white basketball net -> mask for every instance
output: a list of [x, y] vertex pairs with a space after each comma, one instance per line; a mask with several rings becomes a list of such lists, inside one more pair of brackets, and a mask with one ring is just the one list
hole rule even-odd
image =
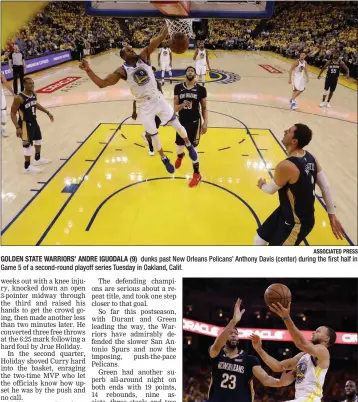
[[171, 37], [176, 33], [182, 33], [186, 34], [188, 38], [193, 38], [192, 19], [165, 19], [168, 28], [169, 34], [170, 38]]

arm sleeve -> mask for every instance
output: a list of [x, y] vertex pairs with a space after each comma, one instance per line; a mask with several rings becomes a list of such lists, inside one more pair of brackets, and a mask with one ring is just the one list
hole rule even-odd
[[281, 187], [280, 187], [276, 184], [274, 180], [273, 179], [270, 183], [266, 184], [264, 184], [261, 188], [262, 191], [266, 193], [271, 195], [277, 192]]
[[317, 173], [317, 184], [320, 188], [322, 192], [322, 195], [326, 205], [328, 214], [333, 215], [335, 214], [335, 208], [333, 196], [330, 186], [326, 177], [323, 171], [321, 171]]

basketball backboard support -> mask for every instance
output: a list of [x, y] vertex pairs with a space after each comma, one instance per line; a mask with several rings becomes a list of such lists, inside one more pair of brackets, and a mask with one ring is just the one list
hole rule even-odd
[[[251, 19], [256, 18], [260, 19], [272, 17], [274, 9], [274, 1], [241, 1], [219, 0], [214, 1], [208, 0], [191, 1], [191, 5], [189, 13], [186, 17], [192, 18], [231, 19]], [[155, 5], [149, 0], [127, 0], [107, 1], [85, 1], [86, 12], [91, 15], [99, 16], [136, 17], [164, 17], [165, 15], [157, 9]]]

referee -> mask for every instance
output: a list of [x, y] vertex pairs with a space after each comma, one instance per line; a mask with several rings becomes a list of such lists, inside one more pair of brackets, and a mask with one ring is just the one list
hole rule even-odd
[[23, 85], [24, 76], [25, 72], [26, 74], [26, 67], [25, 60], [24, 56], [22, 52], [20, 52], [18, 45], [14, 45], [14, 52], [11, 53], [9, 57], [9, 64], [10, 70], [13, 70], [13, 89], [16, 96], [18, 93], [18, 78], [20, 79], [21, 91], [21, 93], [24, 89], [24, 83]]

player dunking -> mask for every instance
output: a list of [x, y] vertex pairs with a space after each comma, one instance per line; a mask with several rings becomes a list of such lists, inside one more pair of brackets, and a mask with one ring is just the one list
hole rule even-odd
[[[349, 76], [349, 70], [345, 63], [339, 60], [339, 52], [334, 52], [332, 56], [332, 60], [327, 61], [325, 65], [322, 68], [317, 78], [320, 79], [322, 73], [327, 67], [327, 72], [324, 89], [322, 101], [320, 104], [320, 107], [326, 107], [331, 108], [330, 102], [337, 86], [340, 72], [340, 68], [343, 67], [346, 72], [348, 78]], [[329, 92], [328, 101], [326, 103], [326, 97]]]
[[11, 86], [7, 81], [3, 72], [1, 72], [1, 133], [3, 137], [8, 137], [6, 130], [7, 115], [6, 114], [7, 107], [6, 100], [3, 87], [4, 87], [10, 91], [12, 95], [15, 95], [13, 90]]
[[292, 74], [294, 70], [293, 90], [292, 95], [290, 102], [292, 111], [297, 108], [296, 99], [305, 89], [305, 80], [304, 73], [306, 76], [307, 82], [308, 84], [309, 78], [307, 68], [307, 64], [305, 60], [306, 55], [305, 53], [301, 53], [298, 60], [294, 63], [292, 65], [289, 72], [289, 79], [288, 83], [292, 85]]
[[197, 48], [194, 54], [193, 60], [196, 61], [196, 73], [201, 81], [201, 82], [205, 87], [206, 77], [206, 73], [207, 67], [211, 72], [211, 67], [210, 67], [208, 55], [207, 51], [204, 46], [204, 42], [202, 41], [201, 41], [198, 50]]
[[[34, 91], [34, 81], [29, 77], [24, 77], [24, 91], [15, 97], [11, 109], [11, 118], [13, 123], [16, 128], [16, 133], [17, 137], [22, 139], [22, 143], [25, 161], [24, 164], [24, 173], [39, 173], [40, 169], [36, 168], [35, 166], [47, 164], [51, 162], [50, 160], [41, 158], [41, 152], [42, 136], [40, 128], [37, 122], [36, 113], [37, 109], [47, 114], [52, 122], [54, 121], [53, 115], [37, 102], [37, 97]], [[35, 160], [31, 166], [32, 144], [35, 148]], [[19, 118], [17, 121], [17, 113], [19, 113]]]
[[[186, 79], [184, 83], [178, 84], [175, 86], [174, 93], [174, 103], [175, 111], [179, 113], [179, 121], [185, 128], [188, 134], [189, 139], [193, 146], [197, 147], [199, 143], [201, 134], [205, 134], [207, 130], [208, 118], [206, 103], [207, 92], [205, 87], [198, 85], [195, 81], [196, 76], [194, 67], [189, 66], [186, 70]], [[177, 159], [175, 163], [175, 168], [178, 169], [181, 165], [184, 155], [184, 141], [177, 132], [176, 136], [177, 154]], [[197, 159], [193, 161], [193, 177], [189, 184], [190, 188], [197, 185], [201, 179], [201, 176], [199, 170], [199, 156]], [[201, 124], [200, 108], [202, 113], [204, 122]]]
[[127, 81], [134, 96], [137, 102], [138, 114], [138, 118], [145, 130], [150, 136], [155, 149], [159, 152], [161, 159], [169, 173], [174, 173], [175, 169], [163, 151], [155, 121], [155, 116], [159, 117], [164, 126], [169, 124], [175, 128], [184, 141], [189, 153], [190, 159], [197, 160], [197, 153], [189, 140], [185, 129], [178, 120], [172, 107], [158, 90], [156, 80], [152, 69], [147, 63], [148, 58], [159, 45], [166, 37], [168, 33], [166, 25], [159, 35], [151, 40], [149, 46], [142, 50], [138, 56], [129, 45], [120, 50], [120, 56], [124, 59], [125, 63], [111, 74], [103, 79], [99, 77], [91, 70], [87, 61], [83, 60], [80, 65], [81, 69], [87, 72], [90, 79], [101, 88], [117, 84], [120, 79]]
[[344, 402], [358, 402], [357, 387], [355, 382], [351, 380], [348, 380], [345, 385], [345, 394], [346, 398]]
[[285, 131], [282, 142], [286, 149], [289, 158], [277, 164], [273, 180], [267, 184], [265, 179], [260, 179], [257, 186], [267, 194], [279, 193], [280, 206], [275, 210], [257, 231], [254, 244], [259, 245], [299, 245], [311, 231], [314, 225], [315, 184], [317, 183], [321, 190], [327, 209], [332, 230], [336, 238], [343, 239], [345, 235], [341, 224], [335, 215], [335, 207], [332, 193], [326, 177], [321, 167], [313, 155], [303, 149], [312, 140], [312, 131], [308, 126], [298, 123]]
[[162, 86], [164, 86], [165, 82], [164, 83], [165, 72], [168, 72], [170, 79], [170, 84], [172, 84], [172, 53], [168, 46], [167, 42], [164, 42], [163, 47], [164, 48], [159, 49], [158, 56], [158, 65], [161, 69]]
[[283, 372], [279, 380], [270, 376], [263, 370], [259, 361], [255, 356], [248, 355], [245, 351], [239, 349], [238, 345], [239, 341], [238, 332], [235, 326], [240, 320], [245, 310], [240, 311], [241, 301], [239, 298], [235, 304], [233, 317], [229, 323], [216, 339], [214, 343], [209, 350], [212, 368], [212, 375], [209, 393], [208, 402], [250, 402], [254, 401], [253, 378], [254, 375], [264, 386], [273, 387], [280, 387], [290, 385], [294, 380], [293, 372], [287, 373]]
[[324, 326], [319, 327], [313, 333], [311, 341], [307, 341], [295, 325], [290, 316], [290, 306], [286, 309], [279, 303], [271, 305], [270, 310], [277, 314], [284, 322], [297, 348], [302, 351], [292, 358], [279, 362], [263, 350], [260, 337], [254, 334], [250, 336], [254, 348], [266, 364], [275, 372], [283, 372], [286, 370], [296, 369], [295, 399], [287, 402], [321, 402], [323, 395], [323, 386], [326, 374], [330, 364], [330, 354], [328, 348], [332, 346], [336, 340], [336, 334], [331, 328]]

